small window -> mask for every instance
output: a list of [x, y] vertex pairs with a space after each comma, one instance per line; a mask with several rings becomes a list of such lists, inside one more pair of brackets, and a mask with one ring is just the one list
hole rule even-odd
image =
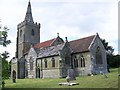
[[34, 36], [34, 30], [32, 28], [31, 35]]
[[51, 61], [52, 61], [52, 67], [55, 67], [55, 59], [53, 57]]
[[47, 68], [47, 59], [44, 60], [45, 64], [45, 68]]

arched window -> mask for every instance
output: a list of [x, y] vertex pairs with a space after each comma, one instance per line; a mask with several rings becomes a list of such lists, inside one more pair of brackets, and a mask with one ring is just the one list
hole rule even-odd
[[47, 68], [47, 59], [44, 60], [45, 64], [45, 68]]
[[81, 60], [80, 58], [81, 64], [80, 62], [81, 67], [85, 67], [85, 60], [82, 54], [81, 56]]
[[54, 56], [51, 60], [52, 62], [52, 67], [55, 67], [55, 61]]
[[30, 65], [30, 70], [33, 70], [33, 61], [31, 56], [29, 61]]
[[96, 50], [96, 64], [102, 64], [103, 63], [102, 60], [102, 56], [101, 51], [99, 45]]
[[32, 28], [31, 35], [34, 36], [34, 30]]
[[74, 64], [75, 68], [78, 67], [78, 60], [76, 56], [74, 58]]

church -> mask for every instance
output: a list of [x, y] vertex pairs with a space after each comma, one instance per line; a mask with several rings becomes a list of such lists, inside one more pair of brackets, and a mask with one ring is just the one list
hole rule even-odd
[[71, 41], [70, 42], [66, 36], [64, 41], [59, 35], [59, 33], [57, 33], [57, 36], [52, 39], [42, 42], [40, 42], [40, 32], [41, 24], [36, 22], [36, 24], [34, 21], [32, 15], [32, 13], [31, 4], [29, 0], [25, 18], [22, 22], [17, 25], [17, 31], [16, 50], [16, 55], [11, 61], [11, 77], [15, 76], [14, 75], [18, 78], [63, 78], [67, 76], [69, 71], [73, 72], [75, 75], [76, 76], [86, 75], [103, 73], [107, 73], [107, 68], [106, 51], [101, 41], [98, 33], [94, 35], [84, 37], [76, 40]]

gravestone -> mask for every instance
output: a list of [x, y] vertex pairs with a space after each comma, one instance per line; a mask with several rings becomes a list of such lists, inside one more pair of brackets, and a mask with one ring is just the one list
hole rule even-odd
[[74, 69], [68, 69], [68, 76], [66, 76], [70, 78], [70, 80], [76, 80], [75, 73]]

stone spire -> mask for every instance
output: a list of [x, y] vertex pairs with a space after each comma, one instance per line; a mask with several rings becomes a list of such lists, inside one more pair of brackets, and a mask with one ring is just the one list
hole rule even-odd
[[29, 0], [28, 5], [26, 15], [24, 21], [30, 22], [34, 22], [33, 19], [32, 15], [31, 4]]

